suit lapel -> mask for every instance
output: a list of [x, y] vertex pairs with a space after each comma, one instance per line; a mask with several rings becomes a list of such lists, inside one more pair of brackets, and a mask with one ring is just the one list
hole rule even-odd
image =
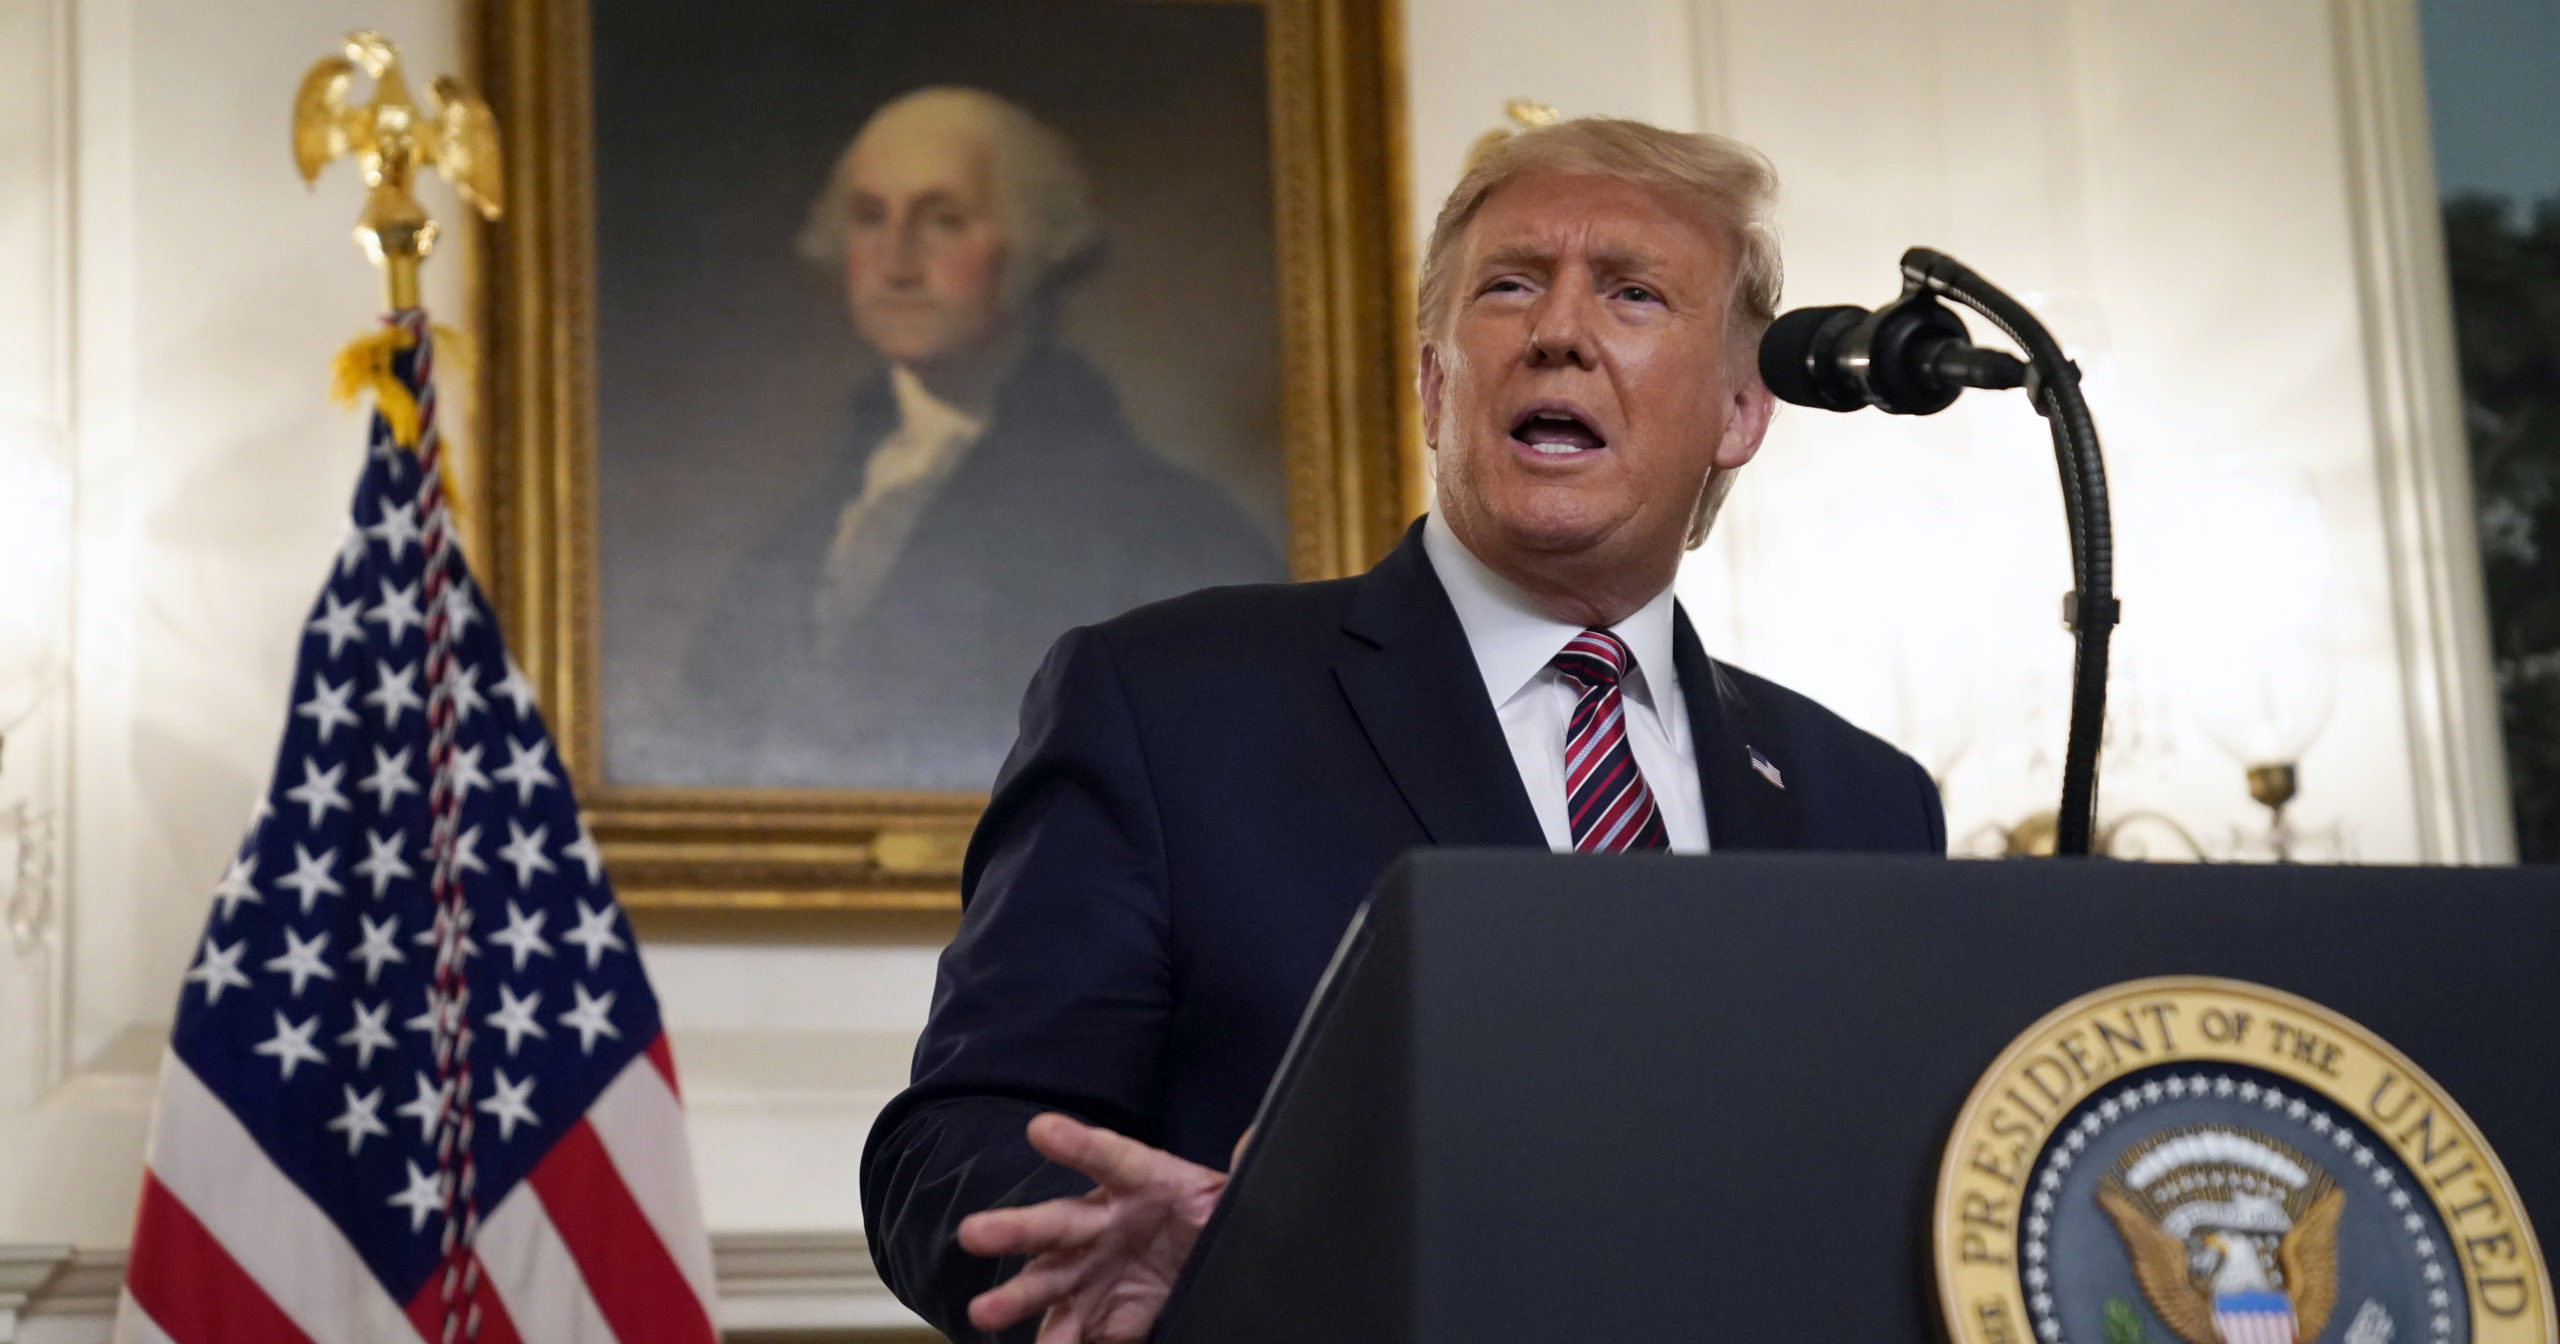
[[[1784, 761], [1772, 761], [1766, 752], [1778, 744], [1753, 741], [1758, 722], [1751, 706], [1727, 678], [1721, 691], [1715, 671], [1684, 611], [1675, 611], [1675, 663], [1689, 715], [1707, 815], [1710, 849], [1716, 851], [1805, 848], [1804, 814], [1783, 784]], [[1755, 754], [1770, 774], [1755, 765]]]
[[1459, 621], [1423, 550], [1418, 522], [1393, 552], [1358, 580], [1342, 625], [1349, 638], [1334, 667], [1336, 678], [1371, 746], [1435, 845], [1544, 846], [1544, 838]]

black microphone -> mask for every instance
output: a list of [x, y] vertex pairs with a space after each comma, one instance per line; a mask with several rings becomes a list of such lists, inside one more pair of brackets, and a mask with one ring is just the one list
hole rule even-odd
[[1874, 406], [1891, 414], [1926, 415], [1945, 409], [1967, 388], [2009, 389], [2023, 386], [2027, 365], [2012, 355], [1971, 345], [1961, 319], [1926, 293], [1913, 293], [1875, 312], [1849, 305], [1796, 309], [1775, 319], [1759, 347], [1759, 370], [1771, 393], [1790, 403], [1843, 412]]

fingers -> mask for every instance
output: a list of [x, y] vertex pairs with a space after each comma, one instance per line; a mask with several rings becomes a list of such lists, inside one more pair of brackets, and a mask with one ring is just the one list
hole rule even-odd
[[1059, 1311], [1068, 1307], [1087, 1267], [1087, 1256], [1077, 1251], [1040, 1256], [1013, 1278], [971, 1299], [968, 1313], [972, 1324], [985, 1331], [1001, 1331], [1038, 1313]]
[[1080, 1304], [1071, 1300], [1049, 1310], [1045, 1316], [1035, 1344], [1084, 1344], [1084, 1320]]
[[1085, 1125], [1054, 1111], [1034, 1118], [1027, 1130], [1032, 1146], [1048, 1159], [1072, 1167], [1107, 1187], [1120, 1190], [1138, 1189], [1188, 1164], [1172, 1155], [1107, 1130]]
[[959, 1245], [970, 1254], [989, 1257], [1013, 1254], [1038, 1254], [1062, 1247], [1081, 1247], [1110, 1226], [1111, 1212], [1105, 1204], [1084, 1196], [1019, 1207], [989, 1210], [964, 1218], [958, 1228]]
[[1254, 1137], [1255, 1127], [1249, 1124], [1246, 1129], [1240, 1134], [1231, 1151], [1230, 1172], [1240, 1165], [1243, 1154]]

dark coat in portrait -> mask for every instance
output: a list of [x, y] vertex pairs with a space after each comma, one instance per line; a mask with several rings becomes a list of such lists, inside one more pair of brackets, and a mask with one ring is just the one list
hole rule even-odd
[[664, 782], [779, 786], [986, 789], [1015, 736], [1018, 704], [1045, 650], [1066, 630], [1199, 587], [1285, 579], [1285, 565], [1262, 531], [1221, 490], [1150, 451], [1125, 424], [1111, 385], [1084, 359], [1052, 344], [1035, 348], [997, 394], [986, 429], [928, 502], [870, 600], [850, 625], [822, 641], [815, 612], [829, 550], [845, 505], [861, 493], [870, 456], [898, 427], [898, 413], [885, 375], [858, 396], [850, 449], [803, 506], [735, 567], [694, 640], [686, 675], [702, 749], [687, 753], [690, 778]]

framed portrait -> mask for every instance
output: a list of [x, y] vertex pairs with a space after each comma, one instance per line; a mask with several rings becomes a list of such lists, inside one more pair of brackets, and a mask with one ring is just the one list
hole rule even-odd
[[1070, 628], [1203, 586], [1332, 577], [1365, 569], [1421, 508], [1403, 222], [1397, 15], [1389, 0], [487, 0], [479, 60], [508, 143], [511, 216], [489, 232], [484, 271], [485, 567], [519, 661], [539, 691], [624, 900], [641, 906], [952, 907], [964, 845], [1014, 735], [1021, 698], [1048, 647]]

